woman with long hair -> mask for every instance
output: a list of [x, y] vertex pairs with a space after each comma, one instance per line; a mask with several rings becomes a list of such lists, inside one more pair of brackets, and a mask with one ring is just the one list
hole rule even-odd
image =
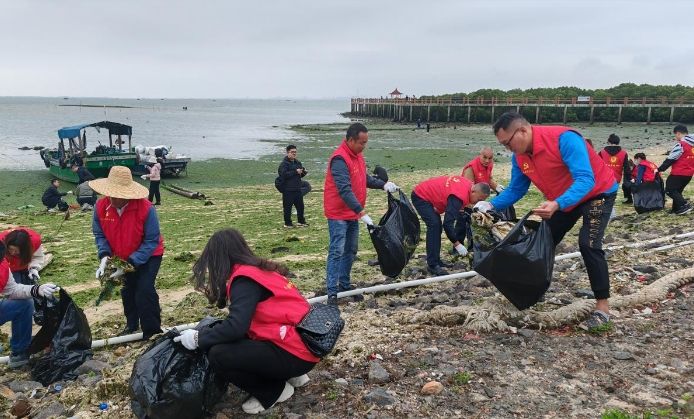
[[33, 285], [40, 279], [39, 272], [45, 264], [45, 258], [42, 246], [41, 236], [35, 231], [26, 227], [21, 227], [13, 229], [7, 230], [0, 232], [0, 240], [3, 241], [7, 251], [6, 258], [15, 281], [20, 284]]
[[193, 268], [195, 288], [205, 294], [210, 302], [221, 308], [228, 307], [229, 313], [225, 319], [203, 330], [186, 330], [173, 340], [181, 342], [188, 350], [199, 349], [207, 353], [211, 366], [227, 380], [251, 395], [242, 406], [245, 413], [256, 414], [290, 398], [294, 392], [294, 388], [304, 385], [309, 381], [307, 374], [320, 360], [307, 349], [295, 327], [308, 312], [310, 305], [286, 277], [287, 269], [282, 265], [259, 257], [254, 254], [240, 232], [234, 229], [224, 229], [213, 234]]

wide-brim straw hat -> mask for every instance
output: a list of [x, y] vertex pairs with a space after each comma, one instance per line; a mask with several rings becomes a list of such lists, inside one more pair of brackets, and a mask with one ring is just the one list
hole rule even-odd
[[122, 166], [113, 166], [110, 170], [108, 177], [95, 180], [89, 181], [89, 186], [98, 193], [109, 197], [125, 199], [140, 199], [148, 197], [148, 189], [136, 182], [132, 178], [132, 174], [129, 168]]

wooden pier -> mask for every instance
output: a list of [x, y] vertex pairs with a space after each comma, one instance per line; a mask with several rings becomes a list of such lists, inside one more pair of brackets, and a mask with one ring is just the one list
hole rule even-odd
[[392, 98], [388, 99], [370, 98], [351, 98], [351, 114], [358, 116], [387, 118], [396, 121], [414, 121], [418, 119], [424, 122], [462, 122], [470, 124], [476, 122], [493, 122], [501, 113], [512, 110], [523, 113], [531, 122], [539, 123], [543, 120], [541, 110], [551, 110], [551, 120], [566, 123], [570, 112], [573, 116], [572, 120], [578, 120], [577, 115], [585, 116], [585, 121], [592, 123], [596, 120], [596, 112], [603, 112], [607, 109], [611, 120], [621, 124], [625, 110], [637, 110], [639, 116], [643, 114], [643, 119], [647, 124], [651, 123], [655, 111], [664, 123], [669, 112], [669, 123], [675, 122], [676, 111], [682, 109], [694, 109], [694, 101], [681, 99], [653, 98], [610, 98], [581, 100], [577, 97], [548, 99], [538, 98], [507, 98], [503, 99], [491, 98], [428, 99]]

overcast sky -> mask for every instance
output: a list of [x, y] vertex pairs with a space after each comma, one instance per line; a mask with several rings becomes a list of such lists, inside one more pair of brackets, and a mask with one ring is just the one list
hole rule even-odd
[[521, 88], [572, 85], [589, 88], [606, 88], [623, 82], [690, 85], [694, 83], [694, 1], [537, 0], [351, 1], [316, 0], [198, 1], [159, 0], [75, 1], [0, 0], [0, 96], [73, 96], [221, 98], [270, 97], [324, 98], [385, 95], [397, 86], [403, 93], [418, 95], [473, 91], [482, 88]]

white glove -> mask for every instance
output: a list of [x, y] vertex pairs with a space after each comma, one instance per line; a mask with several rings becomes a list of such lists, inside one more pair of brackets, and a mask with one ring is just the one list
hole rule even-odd
[[173, 342], [180, 342], [185, 348], [189, 350], [193, 350], [197, 349], [198, 345], [198, 331], [193, 329], [188, 329], [181, 332], [179, 336], [174, 337]]
[[498, 193], [500, 193], [505, 189], [503, 185], [499, 184], [497, 184], [496, 191]]
[[38, 291], [39, 295], [42, 297], [46, 298], [50, 298], [53, 294], [53, 293], [59, 291], [57, 290], [61, 289], [54, 284], [50, 283], [45, 283], [47, 284], [40, 285]]
[[38, 281], [40, 278], [39, 272], [37, 268], [35, 267], [31, 267], [28, 272], [28, 274], [29, 278], [35, 281]]
[[125, 273], [123, 269], [121, 268], [117, 268], [117, 269], [114, 273], [109, 276], [109, 278], [114, 279], [118, 278], [124, 275]]
[[109, 258], [110, 257], [106, 256], [101, 259], [100, 265], [96, 271], [96, 275], [95, 275], [97, 279], [104, 275]]
[[465, 247], [462, 243], [459, 243], [456, 247], [455, 245], [455, 250], [457, 251], [460, 256], [466, 256], [468, 253], [467, 249]]
[[148, 178], [148, 176], [143, 174], [144, 175], [139, 176], [142, 178], [140, 179], [147, 180]]
[[66, 192], [66, 194], [71, 195], [73, 195], [74, 192], [71, 190], [70, 190]]
[[367, 225], [373, 225], [373, 220], [369, 217], [370, 216], [366, 214], [361, 217], [360, 216], [360, 220], [364, 222]]
[[389, 182], [386, 182], [383, 188], [386, 192], [393, 193], [400, 189], [397, 185], [392, 182], [388, 181]]
[[487, 201], [479, 201], [474, 205], [473, 210], [477, 210], [481, 212], [485, 213], [493, 209], [493, 208], [492, 204]]

